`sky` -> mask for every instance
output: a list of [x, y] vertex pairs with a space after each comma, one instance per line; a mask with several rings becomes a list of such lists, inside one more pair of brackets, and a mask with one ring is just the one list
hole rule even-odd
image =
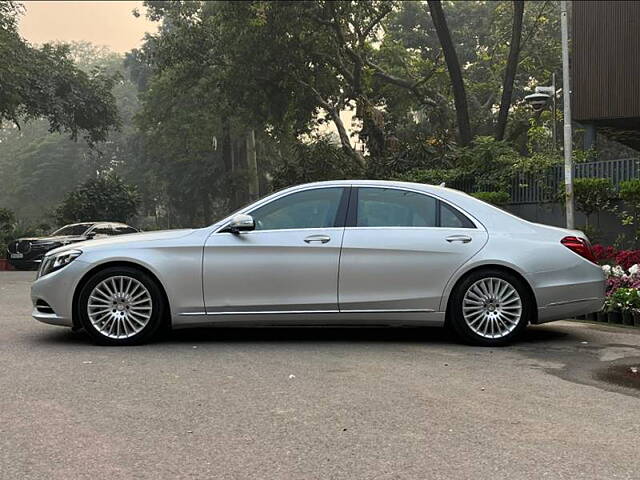
[[151, 22], [143, 15], [137, 18], [132, 15], [132, 11], [135, 7], [143, 14], [142, 1], [97, 1], [83, 0], [73, 1], [53, 0], [51, 1], [22, 1], [26, 11], [19, 23], [20, 34], [30, 43], [39, 44], [54, 41], [75, 41], [84, 40], [99, 45], [106, 46], [113, 51], [123, 53], [139, 46], [146, 31], [155, 32], [157, 23]]

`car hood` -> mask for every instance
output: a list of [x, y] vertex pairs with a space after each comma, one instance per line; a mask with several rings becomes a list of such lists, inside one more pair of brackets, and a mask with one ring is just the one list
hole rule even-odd
[[21, 242], [22, 241], [28, 241], [32, 243], [64, 243], [79, 242], [87, 239], [83, 236], [47, 236], [43, 237], [25, 237], [19, 238], [15, 241]]
[[91, 250], [103, 247], [108, 247], [120, 244], [130, 244], [145, 243], [151, 241], [165, 240], [170, 239], [183, 237], [194, 231], [194, 229], [179, 229], [175, 230], [169, 230], [146, 232], [122, 235], [99, 239], [88, 240], [60, 247], [53, 250], [49, 253], [59, 253], [68, 250], [76, 249]]

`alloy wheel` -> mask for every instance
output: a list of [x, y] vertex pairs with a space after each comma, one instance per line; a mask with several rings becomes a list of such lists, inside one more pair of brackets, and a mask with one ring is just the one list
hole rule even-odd
[[148, 289], [138, 280], [129, 276], [120, 275], [106, 278], [96, 285], [91, 292], [87, 304], [87, 314], [92, 325], [100, 334], [113, 339], [126, 339], [134, 336], [146, 327], [151, 318], [153, 307], [152, 297]]
[[487, 277], [477, 281], [468, 288], [463, 298], [462, 312], [465, 322], [472, 331], [483, 338], [496, 339], [504, 337], [511, 333], [520, 323], [523, 311], [522, 300], [516, 288], [504, 279], [493, 277]]

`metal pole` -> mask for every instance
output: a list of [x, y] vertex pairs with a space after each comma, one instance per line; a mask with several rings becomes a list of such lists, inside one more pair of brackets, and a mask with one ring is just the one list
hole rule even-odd
[[566, 226], [571, 229], [575, 228], [574, 209], [573, 174], [572, 151], [572, 135], [571, 112], [570, 87], [569, 56], [567, 1], [562, 0], [560, 5], [561, 9], [561, 29], [562, 51], [563, 77], [564, 131], [564, 170], [566, 194], [565, 200], [566, 210]]
[[553, 92], [552, 105], [552, 129], [553, 143], [554, 151], [558, 150], [557, 141], [557, 102], [556, 79], [556, 74], [555, 71], [552, 75], [552, 88]]

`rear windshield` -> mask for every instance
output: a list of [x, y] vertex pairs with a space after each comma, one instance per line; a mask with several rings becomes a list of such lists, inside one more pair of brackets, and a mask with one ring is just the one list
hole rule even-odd
[[74, 236], [79, 236], [84, 234], [91, 226], [91, 224], [78, 224], [74, 225], [68, 225], [61, 228], [55, 231], [54, 231], [52, 235], [59, 236], [67, 236], [65, 235]]

